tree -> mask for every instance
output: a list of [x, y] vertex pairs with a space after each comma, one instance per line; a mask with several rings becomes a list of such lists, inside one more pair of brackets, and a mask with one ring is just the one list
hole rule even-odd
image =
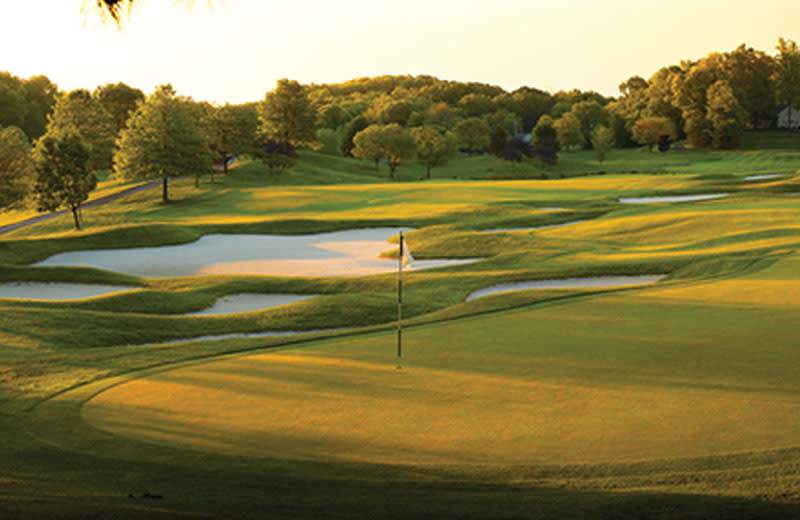
[[681, 109], [684, 122], [684, 130], [691, 143], [696, 147], [703, 147], [711, 145], [711, 123], [707, 117], [707, 93], [710, 86], [716, 81], [722, 77], [722, 63], [725, 57], [718, 53], [712, 53], [695, 63], [683, 62], [682, 67], [685, 72], [675, 77], [675, 85], [676, 103]]
[[371, 125], [356, 134], [353, 140], [354, 146], [351, 151], [352, 156], [356, 158], [365, 158], [373, 160], [375, 164], [375, 170], [377, 173], [380, 160], [385, 159], [385, 152], [382, 146], [381, 139], [382, 126], [378, 125]]
[[411, 129], [411, 134], [414, 138], [417, 146], [417, 158], [426, 168], [426, 178], [431, 179], [431, 169], [435, 167], [445, 165], [456, 149], [455, 138], [452, 133], [443, 134], [429, 127], [419, 127]]
[[615, 142], [621, 147], [634, 145], [631, 134], [631, 128], [636, 121], [646, 116], [648, 112], [647, 103], [650, 84], [639, 76], [633, 76], [617, 87], [622, 95], [617, 101], [610, 103], [607, 107], [609, 118], [608, 124], [613, 129], [615, 136]]
[[[504, 107], [519, 116], [521, 121], [521, 131], [530, 133], [541, 116], [547, 114], [553, 106], [552, 96], [548, 93], [534, 88], [523, 86], [512, 92], [511, 97], [512, 103]], [[502, 95], [500, 99], [495, 99], [495, 103], [502, 104]]]
[[595, 127], [599, 125], [606, 125], [608, 121], [608, 115], [605, 109], [601, 104], [594, 100], [576, 102], [569, 113], [577, 118], [580, 123], [581, 134], [584, 136], [582, 147], [587, 149], [591, 147], [591, 141], [590, 137]]
[[772, 58], [768, 56], [764, 52], [749, 48], [742, 44], [735, 50], [725, 54], [725, 59], [722, 66], [723, 76], [749, 120], [754, 128], [758, 128], [761, 121], [771, 120], [775, 115], [775, 104], [774, 63]]
[[547, 115], [542, 115], [532, 131], [532, 144], [534, 148], [545, 150], [550, 150], [557, 153], [560, 149], [557, 132], [554, 126], [553, 119]]
[[318, 120], [318, 127], [333, 130], [348, 122], [349, 117], [346, 111], [340, 105], [328, 105], [320, 110]]
[[47, 123], [47, 119], [52, 110], [57, 94], [57, 87], [47, 77], [40, 75], [24, 80], [5, 72], [0, 72], [0, 126], [16, 126], [22, 129], [32, 141], [44, 134]]
[[458, 103], [458, 107], [469, 117], [479, 117], [495, 111], [496, 108], [492, 100], [489, 96], [482, 94], [470, 93], [461, 98]]
[[534, 154], [534, 150], [531, 144], [524, 140], [518, 137], [514, 137], [509, 139], [504, 148], [497, 155], [501, 158], [508, 161], [521, 162], [523, 157], [532, 157]]
[[483, 116], [483, 119], [490, 128], [500, 128], [504, 131], [506, 135], [512, 137], [520, 133], [521, 123], [520, 117], [516, 114], [505, 109], [506, 108], [501, 108], [501, 109]]
[[52, 137], [58, 139], [76, 133], [89, 151], [90, 157], [87, 167], [91, 170], [111, 169], [114, 144], [116, 133], [112, 117], [98, 100], [93, 98], [87, 90], [81, 89], [76, 89], [58, 98], [50, 117], [44, 137]]
[[178, 97], [170, 85], [160, 87], [141, 104], [130, 118], [127, 126], [121, 133], [117, 141], [118, 149], [114, 157], [116, 170], [124, 177], [130, 179], [163, 179], [162, 198], [164, 202], [168, 201], [168, 178], [194, 174], [198, 175], [209, 171], [212, 157], [207, 139], [201, 132], [186, 102]]
[[730, 86], [723, 80], [719, 80], [709, 87], [708, 96], [708, 118], [712, 127], [712, 143], [715, 148], [733, 148], [738, 146], [738, 139], [747, 116], [746, 112], [738, 102]]
[[612, 148], [614, 137], [613, 132], [608, 126], [600, 125], [594, 128], [591, 136], [591, 140], [596, 157], [599, 162], [603, 162], [605, 160], [607, 153]]
[[614, 136], [614, 143], [616, 147], [622, 148], [635, 146], [629, 126], [629, 122], [624, 115], [624, 111], [619, 102], [612, 102], [607, 107], [609, 114], [609, 127], [612, 131]]
[[562, 149], [568, 150], [575, 147], [581, 146], [584, 142], [585, 138], [581, 130], [581, 122], [572, 112], [568, 112], [558, 119], [554, 121], [553, 125], [557, 133], [557, 138]]
[[123, 129], [130, 115], [145, 98], [144, 93], [140, 90], [129, 86], [124, 83], [120, 82], [115, 84], [107, 84], [104, 86], [95, 88], [93, 95], [104, 107], [112, 117], [117, 135]]
[[344, 157], [353, 156], [352, 152], [354, 145], [354, 136], [369, 126], [368, 120], [363, 116], [360, 115], [353, 118], [346, 127], [344, 135], [339, 146]]
[[24, 132], [17, 127], [12, 126], [0, 129], [0, 208], [12, 205], [24, 199], [35, 179], [35, 170], [31, 146]]
[[27, 104], [27, 111], [24, 124], [22, 128], [30, 139], [37, 139], [45, 133], [49, 115], [51, 114], [56, 101], [58, 91], [57, 86], [53, 83], [45, 76], [41, 75], [37, 75], [30, 78], [24, 82], [24, 91]]
[[82, 203], [88, 199], [89, 193], [97, 186], [97, 178], [88, 168], [90, 153], [87, 147], [83, 145], [78, 135], [71, 135], [63, 138], [44, 137], [41, 144], [41, 151], [36, 163], [37, 179], [34, 187], [38, 211], [53, 211], [64, 205], [71, 209], [76, 230], [81, 230], [80, 219], [78, 211]]
[[489, 152], [496, 155], [503, 151], [505, 149], [507, 142], [507, 138], [506, 131], [500, 126], [496, 126], [491, 130], [490, 137]]
[[[790, 107], [796, 107], [800, 106], [800, 51], [795, 41], [779, 38], [777, 47], [778, 53], [775, 59], [774, 76], [776, 87], [778, 101], [786, 104]], [[791, 120], [788, 127], [792, 127]], [[791, 109], [788, 114], [791, 118]]]
[[258, 126], [258, 118], [254, 104], [234, 105], [227, 104], [215, 109], [212, 116], [215, 127], [214, 138], [211, 144], [211, 149], [217, 153], [219, 160], [223, 166], [224, 173], [228, 175], [228, 167], [231, 159], [239, 155], [252, 151], [256, 138]]
[[[220, 127], [217, 125], [216, 116], [217, 107], [208, 102], [203, 101], [199, 102], [194, 100], [190, 97], [184, 97], [182, 96], [178, 98], [180, 103], [184, 106], [200, 134], [207, 144], [211, 157], [216, 153], [215, 145], [220, 139]], [[199, 187], [201, 177], [205, 174], [209, 174], [211, 182], [214, 183], [214, 176], [213, 159], [209, 164], [208, 168], [194, 170], [195, 187]]]
[[21, 91], [14, 88], [8, 85], [0, 84], [0, 126], [12, 126], [23, 127], [26, 111], [26, 105], [24, 95]]
[[278, 81], [276, 89], [266, 94], [265, 98], [258, 106], [258, 114], [261, 125], [259, 129], [266, 139], [289, 143], [295, 147], [310, 146], [316, 141], [316, 125], [317, 115], [307, 95], [305, 88], [296, 81], [282, 79]]
[[271, 175], [278, 176], [283, 171], [294, 166], [298, 157], [294, 146], [287, 142], [280, 142], [273, 140], [267, 140], [255, 148], [255, 156], [268, 166]]
[[371, 159], [375, 161], [376, 172], [380, 160], [385, 159], [390, 167], [390, 177], [394, 179], [394, 173], [396, 169], [403, 161], [413, 159], [416, 155], [416, 141], [409, 131], [395, 123], [387, 125], [372, 125], [357, 134], [354, 139], [355, 146], [352, 151], [354, 157]]
[[706, 110], [698, 108], [694, 108], [683, 111], [683, 117], [685, 121], [684, 129], [688, 139], [695, 148], [705, 148], [711, 146], [712, 142], [712, 124], [708, 119]]
[[404, 161], [415, 159], [417, 151], [416, 142], [408, 130], [395, 123], [393, 123], [383, 127], [381, 131], [380, 140], [384, 155], [390, 168], [390, 177], [394, 179], [394, 173], [397, 167]]
[[335, 156], [341, 156], [340, 142], [341, 142], [340, 132], [333, 129], [323, 127], [318, 129], [316, 133], [317, 134], [316, 138], [319, 146], [318, 151], [323, 154]]
[[673, 123], [670, 119], [663, 117], [645, 117], [636, 121], [632, 129], [633, 139], [640, 144], [651, 147], [659, 142], [661, 136], [666, 135], [671, 140], [676, 139], [677, 133]]
[[387, 125], [393, 123], [397, 123], [398, 125], [405, 126], [414, 111], [414, 106], [410, 103], [402, 100], [393, 102], [380, 106], [379, 109], [378, 119], [381, 124]]
[[558, 101], [553, 105], [549, 114], [554, 120], [561, 118], [565, 114], [571, 111], [573, 103], [564, 101]]
[[490, 143], [489, 128], [483, 120], [476, 117], [471, 117], [460, 122], [454, 127], [453, 131], [456, 137], [458, 146], [461, 150], [464, 150], [471, 154], [483, 151], [487, 149]]
[[437, 127], [444, 129], [452, 129], [458, 121], [458, 114], [456, 110], [445, 103], [441, 102], [437, 102], [429, 106], [424, 113], [424, 120], [426, 125]]
[[676, 132], [676, 138], [686, 137], [682, 133], [684, 122], [681, 108], [678, 103], [677, 85], [681, 84], [681, 79], [685, 72], [680, 66], [661, 67], [650, 79], [649, 86], [646, 94], [647, 100], [646, 114], [651, 116], [666, 117], [672, 121]]

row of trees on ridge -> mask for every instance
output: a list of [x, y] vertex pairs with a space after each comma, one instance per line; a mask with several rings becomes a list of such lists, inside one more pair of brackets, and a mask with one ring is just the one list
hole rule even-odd
[[384, 76], [358, 79], [339, 84], [305, 85], [283, 79], [259, 103], [217, 106], [179, 95], [168, 85], [159, 87], [150, 95], [121, 83], [63, 93], [44, 75], [25, 80], [0, 72], [0, 207], [10, 206], [33, 194], [39, 208], [47, 211], [61, 205], [72, 208], [79, 227], [77, 208], [84, 199], [57, 187], [47, 176], [74, 174], [69, 189], [89, 192], [97, 184], [89, 179], [92, 171], [113, 170], [125, 178], [163, 180], [162, 199], [168, 200], [168, 178], [213, 175], [213, 159], [226, 171], [232, 158], [246, 153], [262, 160], [274, 176], [296, 163], [298, 148], [316, 148], [324, 153], [360, 158], [388, 165], [390, 178], [402, 162], [418, 159], [426, 168], [428, 177], [458, 150], [466, 154], [493, 153], [511, 161], [533, 156], [551, 164], [557, 160], [557, 152], [593, 148], [601, 162], [610, 148], [645, 145], [668, 151], [671, 141], [686, 139], [695, 147], [733, 148], [744, 127], [762, 128], [772, 124], [778, 103], [800, 107], [800, 51], [794, 41], [780, 39], [775, 57], [743, 45], [728, 53], [712, 53], [701, 59], [664, 67], [647, 80], [636, 75], [619, 85], [620, 97], [614, 100], [593, 92], [563, 91], [552, 94], [526, 86], [509, 93], [493, 85], [439, 80], [430, 76]]

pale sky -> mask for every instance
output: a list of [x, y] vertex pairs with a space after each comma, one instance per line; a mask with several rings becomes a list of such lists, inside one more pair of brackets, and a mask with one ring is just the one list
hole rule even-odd
[[329, 83], [382, 74], [428, 74], [443, 79], [485, 82], [510, 90], [525, 85], [551, 91], [576, 88], [617, 96], [617, 85], [632, 75], [650, 76], [662, 66], [702, 57], [709, 52], [731, 50], [741, 43], [773, 54], [779, 36], [800, 42], [800, 3], [796, 0], [239, 0], [213, 0], [211, 9], [204, 0], [196, 0], [194, 7], [177, 6], [170, 0], [144, 0], [120, 29], [94, 15], [81, 15], [82, 0], [0, 0], [0, 69], [24, 78], [44, 73], [62, 89], [85, 88], [121, 81], [150, 93], [159, 83], [172, 83], [179, 93], [203, 100], [234, 103], [261, 100], [281, 77], [306, 83]]

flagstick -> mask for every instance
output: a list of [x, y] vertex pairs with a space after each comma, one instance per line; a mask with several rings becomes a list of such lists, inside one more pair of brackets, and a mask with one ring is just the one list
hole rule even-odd
[[400, 245], [399, 251], [398, 270], [398, 312], [397, 335], [397, 354], [398, 362], [402, 357], [402, 328], [401, 324], [402, 316], [402, 275], [403, 253], [404, 242], [402, 233], [401, 231], [399, 243]]

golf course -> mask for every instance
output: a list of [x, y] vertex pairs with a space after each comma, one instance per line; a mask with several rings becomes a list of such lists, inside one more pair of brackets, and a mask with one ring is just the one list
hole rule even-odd
[[[427, 179], [422, 164], [402, 164], [391, 181], [368, 162], [303, 149], [295, 167], [273, 177], [262, 163], [244, 157], [212, 180], [171, 179], [169, 203], [161, 201], [158, 185], [82, 210], [83, 230], [75, 231], [70, 213], [15, 229], [0, 235], [0, 518], [470, 518], [659, 519], [800, 518], [800, 134], [748, 132], [734, 151], [614, 149], [601, 164], [591, 151], [563, 152], [556, 166], [535, 161], [511, 162], [487, 155], [458, 155]], [[92, 199], [133, 187], [137, 183], [106, 173]], [[0, 227], [31, 218], [32, 210], [0, 212]], [[415, 259], [398, 275], [399, 232]], [[402, 276], [402, 356], [398, 356], [398, 277]]]

